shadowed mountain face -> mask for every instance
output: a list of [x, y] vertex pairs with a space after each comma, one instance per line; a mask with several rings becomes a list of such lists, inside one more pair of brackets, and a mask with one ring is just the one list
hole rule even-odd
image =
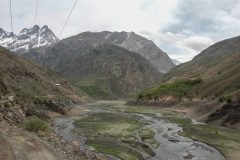
[[[64, 55], [63, 60], [59, 60], [57, 65], [52, 68], [56, 70], [71, 81], [75, 86], [79, 87], [79, 89], [83, 90], [93, 97], [124, 97], [134, 93], [144, 88], [149, 87], [157, 83], [159, 79], [160, 75], [158, 71], [153, 67], [151, 63], [137, 53], [131, 52], [123, 48], [112, 45], [104, 45], [91, 50], [86, 50], [84, 54], [75, 54], [74, 57], [68, 56], [68, 52]], [[55, 63], [54, 59], [52, 62]]]
[[77, 54], [85, 55], [90, 50], [105, 44], [112, 44], [126, 49], [130, 51], [138, 53], [145, 58], [160, 72], [165, 73], [175, 66], [172, 61], [165, 52], [164, 52], [155, 45], [153, 41], [148, 40], [145, 38], [138, 35], [133, 32], [109, 32], [105, 31], [103, 32], [99, 32], [95, 33], [91, 32], [85, 32], [60, 41], [59, 43], [51, 47], [46, 50], [42, 48], [33, 50], [28, 53], [28, 57], [34, 58], [37, 62], [43, 63], [51, 68], [53, 68], [58, 65], [58, 62], [65, 58], [73, 58]]
[[[145, 59], [136, 53], [128, 51], [122, 48], [112, 45], [104, 45], [94, 49], [89, 52], [89, 53], [77, 58], [69, 64], [61, 64], [68, 66], [63, 70], [59, 70], [65, 78], [66, 77], [78, 85], [84, 90], [90, 94], [94, 96], [99, 91], [106, 95], [108, 94], [116, 96], [124, 96], [135, 93], [144, 88], [151, 86], [157, 82], [160, 76], [156, 69]], [[95, 94], [94, 88], [95, 86], [96, 92]], [[91, 87], [93, 89], [91, 92]]]
[[178, 66], [169, 72], [164, 78], [165, 80], [169, 80], [185, 78], [194, 78], [201, 77], [203, 80], [203, 84], [194, 89], [196, 93], [203, 97], [210, 97], [214, 98], [222, 96], [231, 96], [240, 98], [240, 82], [239, 84], [240, 76], [240, 36], [236, 37], [219, 42], [211, 46], [202, 52], [198, 55], [191, 61]]
[[28, 101], [32, 102], [36, 100], [42, 101], [43, 100], [51, 100], [58, 99], [62, 101], [66, 100], [67, 101], [75, 100], [79, 100], [73, 91], [72, 87], [65, 81], [60, 79], [58, 76], [51, 71], [42, 68], [20, 57], [13, 54], [4, 48], [0, 47], [0, 96], [13, 96], [17, 98], [26, 103]]

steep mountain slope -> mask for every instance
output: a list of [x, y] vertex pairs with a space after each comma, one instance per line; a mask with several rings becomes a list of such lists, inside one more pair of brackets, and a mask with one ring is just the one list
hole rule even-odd
[[[130, 51], [138, 53], [150, 61], [157, 70], [163, 73], [165, 73], [175, 66], [172, 61], [165, 52], [164, 52], [155, 45], [153, 41], [148, 40], [145, 38], [138, 35], [133, 32], [109, 32], [105, 31], [103, 32], [99, 32], [95, 33], [91, 32], [85, 32], [60, 41], [60, 42], [47, 50], [41, 49], [32, 50], [28, 56], [36, 60], [41, 63], [43, 63], [51, 68], [57, 65], [58, 61], [62, 58], [74, 58], [75, 54], [79, 54], [84, 55], [90, 50], [97, 47], [101, 46], [105, 44], [113, 44], [117, 46], [122, 47]], [[58, 54], [54, 53], [58, 52]]]
[[73, 88], [65, 81], [61, 79], [51, 71], [42, 68], [20, 57], [13, 54], [4, 48], [0, 47], [0, 94], [1, 98], [8, 97], [8, 96], [13, 97], [20, 102], [25, 105], [32, 103], [41, 102], [50, 100], [51, 101], [57, 101], [65, 103], [70, 103], [73, 101], [82, 101], [76, 95], [73, 91]]
[[40, 28], [38, 25], [36, 25], [31, 28], [27, 29], [28, 28], [24, 28], [18, 35], [16, 35], [10, 32], [7, 32], [0, 28], [0, 45], [16, 53], [21, 54], [27, 52], [29, 49], [37, 47], [45, 46], [49, 46], [59, 41], [59, 40], [51, 30], [47, 25], [46, 27], [46, 25]]
[[225, 101], [238, 100], [240, 97], [240, 52], [240, 36], [236, 37], [219, 42], [211, 46], [205, 50], [195, 57], [192, 61], [182, 64], [178, 66], [173, 69], [163, 77], [163, 81], [171, 82], [175, 81], [173, 84], [177, 83], [175, 79], [197, 79], [201, 78], [202, 82], [193, 87], [188, 93], [192, 96], [196, 96], [204, 98], [208, 97], [212, 99], [219, 98], [220, 101]]
[[204, 81], [202, 85], [198, 86], [194, 91], [202, 97], [210, 97], [215, 98], [223, 96], [232, 96], [240, 98], [240, 85], [239, 81], [240, 77], [240, 36], [236, 37], [219, 42], [211, 46], [202, 52], [198, 55], [191, 61], [181, 65], [175, 68], [166, 75], [166, 79], [173, 79], [174, 77], [181, 78], [192, 78], [201, 77]]
[[128, 95], [133, 94], [142, 89], [151, 86], [157, 82], [160, 75], [157, 71], [146, 59], [142, 57], [138, 54], [127, 50], [123, 48], [112, 45], [103, 45], [87, 52], [83, 55], [75, 55], [74, 59], [65, 57], [67, 58], [59, 62], [53, 69], [57, 71], [70, 80], [73, 84], [86, 92], [90, 95], [94, 97], [123, 97]]

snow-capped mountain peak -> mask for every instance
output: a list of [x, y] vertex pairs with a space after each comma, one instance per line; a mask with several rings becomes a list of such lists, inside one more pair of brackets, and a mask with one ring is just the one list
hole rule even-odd
[[172, 59], [173, 62], [176, 66], [182, 64], [182, 62], [180, 62], [180, 61], [176, 59]]
[[30, 28], [26, 28], [22, 29], [18, 35], [14, 35], [13, 33], [4, 31], [4, 30], [0, 28], [0, 45], [7, 48], [12, 51], [17, 52], [15, 53], [21, 54], [27, 52], [29, 49], [37, 47], [45, 46], [49, 46], [59, 41], [59, 40], [47, 25], [46, 25], [42, 27], [35, 25], [34, 26]]

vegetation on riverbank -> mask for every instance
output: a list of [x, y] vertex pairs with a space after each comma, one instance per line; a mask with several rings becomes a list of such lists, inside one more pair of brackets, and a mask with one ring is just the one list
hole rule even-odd
[[196, 78], [198, 79], [188, 80], [190, 79], [177, 80], [173, 82], [169, 83], [161, 84], [160, 86], [147, 89], [138, 94], [138, 99], [157, 99], [161, 97], [168, 96], [172, 96], [178, 98], [190, 96], [190, 91], [197, 85], [203, 82], [201, 78]]
[[49, 128], [48, 129], [48, 124], [44, 121], [36, 117], [32, 117], [28, 119], [24, 122], [23, 126], [24, 128], [24, 129], [29, 131], [32, 132], [37, 132], [41, 131], [43, 132], [48, 130]]

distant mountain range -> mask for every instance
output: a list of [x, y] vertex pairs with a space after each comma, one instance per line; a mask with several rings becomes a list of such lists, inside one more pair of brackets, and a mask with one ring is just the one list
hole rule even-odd
[[[162, 73], [166, 73], [177, 64], [178, 66], [179, 62], [175, 60], [171, 60], [166, 53], [161, 50], [154, 42], [132, 32], [112, 32], [104, 31], [102, 32], [85, 32], [71, 37], [72, 41], [73, 40], [81, 41], [80, 45], [74, 49], [81, 49], [80, 51], [87, 47], [84, 45], [86, 45], [90, 48], [98, 47], [104, 44], [113, 44], [117, 46], [122, 47], [130, 51], [138, 53], [145, 58], [150, 61], [157, 70]], [[50, 46], [58, 42], [59, 40], [49, 27], [46, 25], [42, 27], [36, 25], [30, 28], [26, 28], [22, 29], [20, 33], [16, 35], [13, 33], [5, 31], [0, 28], [0, 45], [18, 54], [23, 54], [34, 48], [45, 47]]]
[[36, 25], [31, 28], [27, 29], [27, 28], [22, 29], [20, 33], [16, 35], [15, 34], [11, 32], [7, 32], [0, 28], [0, 45], [18, 54], [22, 54], [26, 52], [30, 49], [43, 46], [49, 46], [59, 41], [59, 40], [51, 30], [48, 26], [38, 27], [40, 26]]
[[[106, 31], [97, 33], [87, 32], [81, 33], [81, 34], [64, 39], [49, 47], [44, 47], [34, 48], [23, 55], [33, 60], [36, 62], [53, 70], [68, 78], [74, 84], [82, 89], [89, 90], [89, 88], [94, 88], [91, 94], [99, 96], [97, 92], [104, 93], [104, 95], [123, 95], [125, 90], [125, 95], [132, 94], [142, 89], [156, 84], [161, 74], [158, 71], [166, 72], [174, 66], [174, 65], [170, 58], [152, 42], [132, 32], [129, 33], [125, 32], [107, 32]], [[84, 86], [82, 82], [86, 80], [93, 83]], [[114, 69], [117, 69], [120, 75], [116, 77]], [[103, 81], [98, 79], [107, 79]], [[96, 51], [100, 54], [95, 54]], [[112, 79], [117, 79], [117, 82]]]
[[[67, 78], [76, 86], [81, 90], [83, 90], [92, 96], [102, 97], [102, 95], [107, 96], [127, 96], [135, 93], [147, 87], [149, 87], [157, 83], [162, 73], [166, 73], [176, 65], [173, 62], [166, 53], [161, 50], [154, 42], [132, 32], [110, 32], [106, 31], [100, 32], [86, 32], [61, 40], [59, 40], [47, 26], [40, 27], [36, 25], [29, 29], [24, 29], [17, 35], [1, 30], [1, 35], [0, 44], [12, 51], [23, 56], [31, 59], [39, 64], [47, 67]], [[92, 82], [83, 85], [85, 81]]]

